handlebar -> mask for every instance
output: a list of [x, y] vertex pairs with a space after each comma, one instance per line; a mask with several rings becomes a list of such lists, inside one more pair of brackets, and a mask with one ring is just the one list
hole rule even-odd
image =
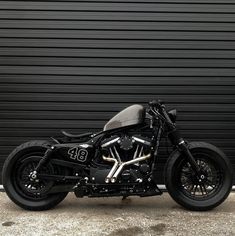
[[152, 107], [161, 108], [162, 107], [166, 107], [164, 105], [164, 101], [160, 100], [156, 101], [157, 100], [153, 100], [149, 102], [149, 106]]
[[173, 124], [166, 110], [165, 109], [164, 101], [160, 100], [156, 101], [157, 100], [153, 100], [149, 102], [149, 105], [151, 109], [157, 108], [162, 116], [164, 117], [168, 124], [173, 125]]

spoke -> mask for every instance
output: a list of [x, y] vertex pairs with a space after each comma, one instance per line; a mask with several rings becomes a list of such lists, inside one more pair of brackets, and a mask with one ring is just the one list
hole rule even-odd
[[186, 185], [192, 185], [193, 183], [191, 180], [187, 179], [186, 182], [185, 180], [183, 184]]
[[191, 173], [184, 172], [183, 171], [181, 175], [185, 176], [186, 177], [192, 176], [191, 175]]
[[186, 190], [191, 193], [193, 189], [194, 185], [192, 183], [191, 185], [187, 185], [191, 187]]
[[200, 198], [204, 198], [214, 193], [217, 188], [221, 185], [221, 181], [223, 178], [223, 173], [221, 173], [221, 171], [220, 167], [209, 161], [205, 158], [199, 157], [200, 156], [196, 157], [195, 158], [195, 159], [200, 169], [200, 174], [205, 176], [205, 179], [199, 183], [196, 177], [196, 173], [191, 169], [191, 165], [187, 162], [184, 163], [181, 167], [181, 172], [180, 177], [181, 185], [184, 189], [184, 193], [188, 195], [192, 195], [190, 196], [195, 199]]
[[212, 187], [212, 191], [213, 190], [216, 188], [216, 184], [211, 184], [207, 182], [205, 183], [208, 184], [208, 187]]
[[192, 185], [193, 184], [191, 180], [188, 178], [186, 178], [186, 180], [185, 178], [183, 182], [181, 179], [182, 184], [185, 185]]
[[182, 172], [191, 172], [190, 168], [191, 170], [191, 168], [184, 166], [182, 170]]
[[203, 197], [204, 194], [204, 192], [202, 186], [202, 185], [198, 185], [200, 186], [200, 189]]
[[199, 185], [193, 185], [195, 186], [193, 190], [194, 190], [193, 193], [194, 191], [194, 195], [196, 195], [197, 186]]
[[27, 175], [21, 175], [21, 179], [29, 179], [29, 176]]
[[29, 167], [30, 171], [31, 171], [35, 170], [34, 169], [33, 163], [29, 163], [30, 169]]
[[36, 165], [34, 161], [32, 164], [33, 165], [33, 169], [37, 168], [36, 167]]
[[190, 192], [192, 188], [192, 184], [186, 184], [182, 186], [184, 186], [184, 189], [185, 187], [188, 191], [190, 186]]
[[208, 179], [207, 178], [206, 182], [209, 186], [216, 185], [214, 182]]
[[207, 190], [207, 189], [204, 183], [202, 185], [204, 189], [206, 194], [208, 193]]
[[29, 174], [23, 174], [20, 176], [25, 177], [29, 177]]
[[214, 174], [216, 173], [212, 174], [208, 174], [207, 176], [209, 177], [216, 178], [220, 175], [218, 174]]

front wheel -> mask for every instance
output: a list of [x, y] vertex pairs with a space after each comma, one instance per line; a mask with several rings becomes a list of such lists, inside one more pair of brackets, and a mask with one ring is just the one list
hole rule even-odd
[[173, 153], [166, 164], [165, 181], [168, 192], [175, 201], [184, 207], [191, 210], [204, 211], [209, 210], [221, 204], [228, 196], [232, 187], [232, 169], [229, 161], [221, 150], [211, 144], [199, 142], [194, 142], [189, 144], [189, 148], [200, 169], [199, 176], [193, 170], [190, 164], [184, 154], [177, 152]]

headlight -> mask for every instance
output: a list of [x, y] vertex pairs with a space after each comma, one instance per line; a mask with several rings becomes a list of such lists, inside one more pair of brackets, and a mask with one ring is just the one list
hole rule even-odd
[[175, 109], [171, 110], [168, 112], [168, 114], [172, 122], [175, 123], [176, 122], [177, 114], [177, 110]]

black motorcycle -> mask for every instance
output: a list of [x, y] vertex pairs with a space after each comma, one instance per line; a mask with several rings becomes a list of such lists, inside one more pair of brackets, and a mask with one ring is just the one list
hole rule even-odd
[[155, 175], [161, 137], [166, 136], [171, 141], [173, 148], [165, 167], [165, 184], [170, 196], [178, 203], [189, 210], [209, 210], [221, 204], [229, 195], [232, 185], [232, 169], [229, 161], [223, 152], [213, 145], [202, 142], [186, 142], [181, 136], [175, 125], [176, 117], [176, 110], [166, 111], [165, 106], [161, 101], [150, 101], [147, 110], [141, 105], [132, 105], [117, 114], [105, 125], [103, 131], [96, 133], [87, 133], [75, 135], [62, 131], [63, 138], [54, 138], [50, 141], [30, 141], [19, 146], [9, 155], [4, 164], [3, 171], [3, 185], [6, 192], [12, 201], [24, 209], [33, 210], [45, 210], [53, 207], [60, 203], [70, 191], [74, 191], [75, 195], [80, 198], [85, 196], [92, 197], [105, 197], [118, 196], [127, 197], [132, 195], [143, 197], [158, 195], [163, 193], [158, 187], [158, 180]]

